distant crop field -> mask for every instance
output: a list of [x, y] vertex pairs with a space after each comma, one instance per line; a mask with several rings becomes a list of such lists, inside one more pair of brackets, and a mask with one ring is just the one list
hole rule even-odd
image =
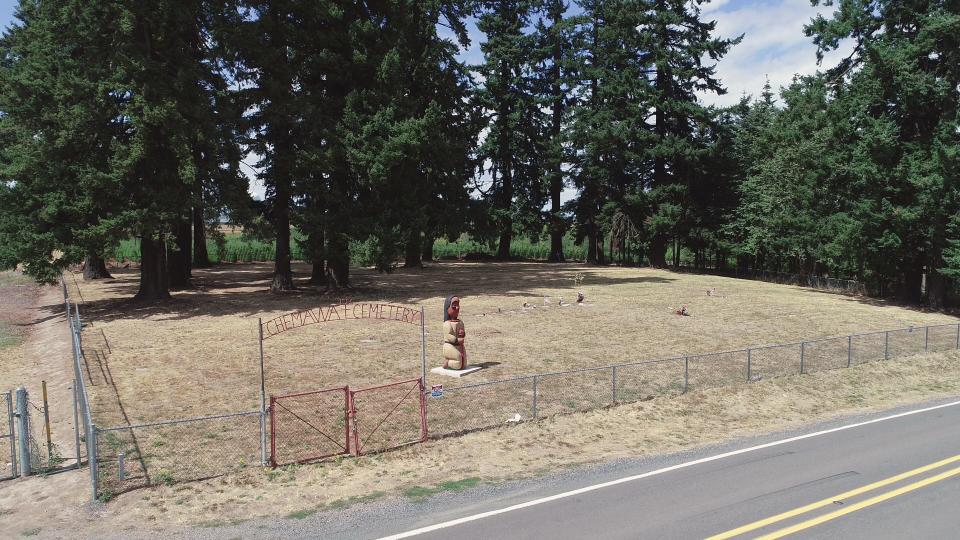
[[[211, 262], [243, 262], [272, 261], [275, 256], [275, 242], [244, 237], [241, 230], [237, 227], [223, 226], [220, 230], [225, 234], [225, 241], [222, 246], [212, 239], [207, 239], [207, 249]], [[491, 257], [496, 253], [496, 244], [479, 242], [465, 235], [455, 241], [450, 241], [444, 238], [438, 239], [434, 245], [434, 257], [444, 259], [463, 258], [479, 255]], [[545, 260], [549, 257], [550, 249], [549, 237], [534, 241], [527, 237], [518, 237], [511, 244], [511, 257], [516, 259]], [[108, 257], [120, 262], [131, 261], [140, 262], [140, 247], [138, 239], [128, 239], [119, 243], [113, 250], [108, 253]], [[580, 261], [584, 259], [585, 245], [575, 245], [573, 236], [566, 235], [563, 242], [565, 258], [570, 261]], [[351, 262], [359, 266], [368, 266], [373, 264], [365, 244], [361, 242], [353, 242], [351, 246]], [[304, 260], [304, 254], [297, 240], [298, 236], [296, 232], [291, 242], [291, 252], [293, 260]]]

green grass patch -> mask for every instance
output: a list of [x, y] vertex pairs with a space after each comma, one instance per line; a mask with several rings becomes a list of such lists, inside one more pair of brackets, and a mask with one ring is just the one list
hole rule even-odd
[[21, 532], [21, 536], [26, 537], [30, 537], [35, 536], [39, 534], [41, 530], [41, 528], [37, 527], [38, 528], [34, 528], [26, 530]]
[[0, 322], [0, 350], [20, 344], [23, 340], [22, 336], [18, 335], [7, 323]]
[[17, 286], [34, 284], [36, 282], [29, 277], [16, 271], [2, 271], [0, 274], [0, 286]]
[[356, 504], [371, 502], [380, 498], [386, 495], [386, 493], [381, 491], [375, 491], [365, 495], [354, 496], [344, 499], [338, 499], [326, 504], [326, 508], [332, 510], [346, 509]]
[[287, 515], [287, 518], [294, 519], [304, 519], [318, 512], [319, 508], [311, 508], [292, 512]]
[[414, 500], [422, 500], [439, 493], [450, 491], [459, 491], [469, 489], [475, 487], [480, 484], [481, 479], [476, 477], [471, 477], [454, 481], [444, 482], [432, 487], [425, 487], [417, 486], [409, 488], [402, 492], [407, 497]]

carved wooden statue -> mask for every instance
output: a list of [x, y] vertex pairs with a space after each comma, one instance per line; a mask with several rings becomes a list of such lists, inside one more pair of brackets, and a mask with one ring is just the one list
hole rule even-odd
[[467, 366], [467, 360], [464, 343], [465, 333], [463, 322], [459, 320], [460, 304], [460, 297], [450, 295], [444, 302], [443, 347], [444, 367], [448, 369], [461, 370]]

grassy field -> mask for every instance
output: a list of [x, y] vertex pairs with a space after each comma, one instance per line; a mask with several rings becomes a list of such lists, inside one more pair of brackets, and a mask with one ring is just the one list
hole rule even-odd
[[[955, 317], [801, 288], [711, 276], [676, 274], [659, 270], [528, 263], [440, 263], [418, 271], [401, 270], [389, 275], [362, 269], [354, 270], [352, 300], [386, 302], [425, 307], [429, 367], [441, 364], [439, 337], [443, 296], [452, 292], [462, 297], [469, 361], [488, 367], [465, 380], [470, 383], [503, 379], [515, 376], [695, 354], [929, 324], [957, 322]], [[107, 383], [91, 387], [98, 424], [103, 426], [258, 409], [259, 401], [257, 319], [328, 304], [343, 296], [325, 296], [306, 286], [292, 294], [272, 295], [267, 290], [272, 271], [270, 264], [239, 264], [194, 271], [196, 289], [174, 293], [173, 300], [159, 305], [142, 305], [128, 300], [137, 291], [137, 270], [116, 270], [114, 280], [81, 284], [84, 316], [93, 323], [83, 333], [91, 358], [105, 363], [92, 371]], [[416, 377], [420, 374], [419, 329], [413, 325], [369, 320], [323, 323], [294, 330], [264, 341], [267, 394], [283, 394], [343, 386], [362, 387]], [[567, 304], [575, 298], [574, 276], [582, 273], [586, 302], [581, 306], [558, 306], [561, 296]], [[692, 316], [679, 318], [673, 311], [685, 304]], [[300, 276], [308, 275], [306, 264], [295, 266]], [[718, 296], [706, 296], [705, 289], [715, 286]]]
[[[715, 374], [691, 363], [691, 392], [678, 396], [683, 372], [658, 364], [635, 376], [658, 389], [645, 394], [619, 394], [626, 406], [609, 408], [610, 371], [540, 378], [540, 417], [591, 407], [584, 415], [562, 415], [512, 428], [499, 428], [516, 399], [529, 406], [526, 383], [486, 386], [458, 400], [453, 379], [436, 380], [450, 389], [442, 401], [428, 401], [431, 434], [453, 433], [461, 415], [492, 419], [493, 429], [361, 459], [332, 459], [316, 467], [248, 468], [259, 461], [258, 416], [99, 432], [97, 437], [101, 496], [122, 498], [121, 506], [138, 506], [124, 491], [150, 484], [175, 495], [187, 489], [198, 494], [189, 504], [195, 511], [222, 499], [227, 508], [255, 495], [257, 512], [294, 515], [373, 493], [400, 491], [414, 497], [446, 489], [444, 482], [487, 481], [532, 474], [614, 455], [614, 450], [647, 453], [729, 437], [730, 416], [737, 417], [741, 431], [781, 427], [784, 417], [798, 423], [826, 413], [953, 391], [959, 384], [954, 352], [951, 357], [912, 358], [896, 362], [877, 362], [797, 377], [796, 370], [746, 386], [737, 366], [732, 384], [716, 387], [703, 383]], [[387, 302], [426, 308], [429, 365], [440, 365], [439, 330], [443, 297], [450, 292], [462, 296], [469, 360], [487, 367], [464, 380], [465, 384], [549, 372], [938, 323], [956, 323], [956, 318], [864, 299], [766, 283], [644, 269], [527, 263], [445, 262], [387, 275], [355, 268], [352, 298], [355, 302]], [[138, 276], [136, 269], [116, 270], [117, 279], [91, 283], [70, 279], [71, 297], [82, 298], [84, 348], [94, 421], [100, 428], [253, 410], [259, 407], [257, 320], [337, 302], [342, 295], [323, 294], [305, 284], [308, 266], [297, 264], [300, 291], [270, 295], [271, 264], [226, 264], [194, 273], [196, 286], [158, 305], [133, 302]], [[356, 320], [323, 323], [291, 330], [265, 341], [266, 394], [286, 394], [348, 385], [356, 389], [420, 376], [419, 327], [386, 321]], [[294, 507], [272, 494], [309, 492], [311, 485], [325, 485], [325, 496], [299, 498], [317, 507]], [[335, 422], [343, 399], [329, 410], [312, 403], [306, 411], [314, 423]], [[757, 370], [768, 376], [775, 354], [795, 355], [795, 347], [756, 354]], [[470, 466], [445, 467], [451, 443], [462, 448]], [[226, 473], [207, 490], [182, 482]], [[126, 481], [118, 482], [118, 455], [126, 455]], [[579, 288], [587, 296], [583, 306], [568, 305]], [[310, 445], [312, 438], [296, 436], [284, 440]], [[690, 317], [674, 315], [678, 306], [687, 305]], [[632, 375], [626, 370], [618, 373], [618, 385]], [[361, 417], [368, 409], [362, 400], [357, 408]]]

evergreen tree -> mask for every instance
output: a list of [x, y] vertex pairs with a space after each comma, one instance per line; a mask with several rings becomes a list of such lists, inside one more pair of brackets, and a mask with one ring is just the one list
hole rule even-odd
[[543, 175], [549, 197], [550, 207], [547, 222], [550, 238], [550, 252], [548, 258], [549, 262], [564, 262], [564, 257], [562, 240], [565, 233], [565, 225], [562, 215], [561, 194], [566, 183], [564, 165], [569, 160], [565, 149], [567, 112], [570, 99], [571, 76], [576, 58], [573, 39], [574, 19], [565, 15], [569, 6], [564, 0], [546, 0], [542, 8], [542, 17], [537, 23], [534, 79], [536, 92], [541, 107], [549, 110], [548, 125], [542, 128], [545, 140], [544, 144]]
[[[652, 214], [646, 223], [651, 238], [650, 261], [653, 266], [666, 266], [665, 254], [668, 240], [683, 233], [689, 187], [698, 160], [704, 158], [706, 151], [695, 135], [696, 129], [713, 121], [710, 110], [698, 102], [696, 91], [724, 94], [725, 90], [715, 76], [715, 64], [704, 64], [703, 59], [717, 61], [743, 38], [725, 39], [712, 37], [717, 23], [701, 21], [700, 3], [683, 0], [650, 0], [645, 7], [645, 19], [639, 24], [646, 39], [643, 47], [645, 59], [649, 65], [653, 86], [649, 104], [654, 112], [652, 131], [655, 138], [648, 152], [653, 162], [653, 176], [648, 186]], [[674, 249], [674, 264], [678, 263], [679, 251]]]
[[121, 236], [122, 223], [116, 208], [124, 203], [124, 192], [112, 164], [113, 141], [122, 131], [116, 120], [120, 115], [120, 95], [112, 91], [117, 86], [116, 75], [109, 62], [114, 54], [113, 36], [106, 22], [115, 18], [120, 11], [113, 2], [77, 2], [41, 3], [21, 0], [16, 10], [16, 21], [0, 39], [0, 157], [0, 246], [0, 267], [12, 268], [23, 262], [26, 272], [41, 281], [54, 281], [61, 268], [86, 260], [85, 277], [108, 277], [102, 258], [105, 249]]
[[515, 225], [537, 223], [544, 196], [542, 187], [543, 166], [541, 162], [543, 139], [540, 127], [544, 125], [531, 83], [531, 58], [535, 42], [533, 36], [526, 32], [535, 4], [529, 0], [497, 0], [480, 2], [482, 9], [477, 22], [478, 29], [485, 34], [486, 40], [481, 46], [485, 62], [478, 68], [484, 82], [477, 96], [490, 118], [486, 137], [478, 150], [482, 165], [489, 175], [490, 185], [484, 194], [489, 198], [498, 234], [497, 259], [508, 260]]
[[958, 173], [960, 138], [958, 119], [960, 103], [960, 10], [955, 2], [941, 1], [907, 3], [884, 0], [843, 0], [830, 18], [819, 16], [805, 29], [818, 46], [818, 55], [836, 48], [842, 38], [854, 39], [854, 52], [827, 73], [837, 82], [850, 81], [850, 100], [858, 106], [849, 115], [857, 133], [858, 150], [855, 172], [869, 189], [856, 195], [872, 199], [863, 225], [872, 254], [870, 261], [880, 269], [891, 261], [898, 261], [895, 274], [879, 280], [893, 279], [901, 299], [914, 302], [920, 300], [926, 274], [926, 297], [932, 308], [943, 307], [947, 287], [944, 276], [957, 273], [949, 247], [955, 239], [947, 237], [960, 207], [960, 177]]
[[232, 46], [237, 52], [234, 76], [243, 86], [239, 92], [241, 102], [246, 110], [247, 148], [260, 157], [257, 167], [258, 177], [266, 187], [267, 216], [276, 235], [274, 269], [271, 292], [294, 289], [291, 261], [291, 207], [294, 195], [294, 177], [297, 167], [296, 143], [302, 124], [298, 62], [311, 29], [300, 26], [298, 6], [294, 0], [267, 1], [259, 0], [243, 0], [235, 20], [236, 30], [232, 36]]

